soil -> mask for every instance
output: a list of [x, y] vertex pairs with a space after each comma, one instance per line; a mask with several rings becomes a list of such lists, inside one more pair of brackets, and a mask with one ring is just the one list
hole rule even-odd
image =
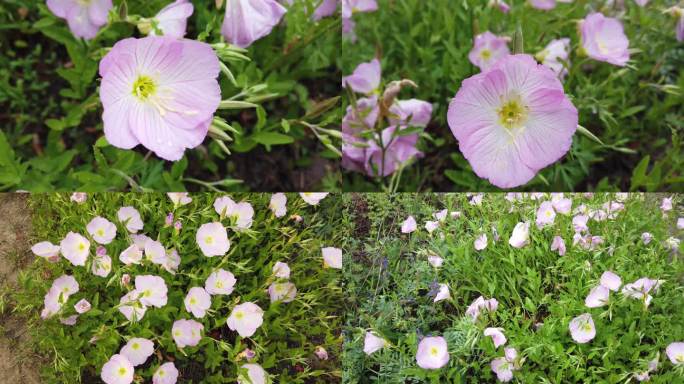
[[[29, 195], [21, 194], [0, 194], [0, 210], [3, 216], [0, 222], [0, 296], [5, 292], [12, 291], [17, 285], [17, 276], [19, 271], [31, 262], [32, 256], [30, 251], [31, 233], [31, 217], [27, 202]], [[40, 383], [39, 370], [43, 363], [39, 357], [29, 348], [30, 335], [27, 333], [26, 320], [12, 313], [11, 301], [0, 313], [0, 383], [25, 384]]]

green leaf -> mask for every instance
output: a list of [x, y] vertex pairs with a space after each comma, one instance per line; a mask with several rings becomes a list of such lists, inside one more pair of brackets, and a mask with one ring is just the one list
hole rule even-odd
[[260, 132], [253, 135], [250, 138], [260, 144], [265, 145], [279, 145], [290, 144], [294, 142], [294, 138], [290, 136], [283, 134], [275, 132]]

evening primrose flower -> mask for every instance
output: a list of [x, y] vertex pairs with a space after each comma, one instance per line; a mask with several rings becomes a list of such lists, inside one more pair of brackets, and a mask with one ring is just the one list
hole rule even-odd
[[60, 243], [60, 253], [75, 266], [84, 266], [90, 250], [90, 242], [83, 236], [77, 233], [69, 232], [66, 236]]
[[459, 143], [459, 148], [478, 176], [487, 179], [498, 188], [509, 188], [520, 186], [528, 182], [543, 168], [559, 160], [569, 150], [578, 122], [578, 111], [564, 93], [562, 85], [555, 74], [548, 68], [539, 64], [529, 55], [520, 54], [507, 56], [499, 60], [489, 69], [463, 81], [461, 88], [450, 104], [447, 117], [450, 128]]
[[167, 362], [158, 367], [153, 376], [153, 384], [176, 384], [179, 374], [179, 372], [175, 366], [173, 362]]
[[67, 275], [63, 275], [54, 280], [51, 287], [48, 291], [44, 298], [44, 308], [41, 314], [41, 318], [45, 319], [55, 314], [60, 311], [62, 305], [66, 303], [71, 295], [79, 291], [79, 285], [73, 276]]
[[528, 0], [529, 4], [534, 8], [542, 10], [549, 10], [555, 8], [556, 4], [556, 0]]
[[103, 381], [107, 384], [129, 384], [133, 381], [134, 373], [134, 368], [130, 361], [122, 354], [115, 354], [110, 358], [108, 362], [103, 365], [100, 376]]
[[570, 38], [553, 39], [544, 49], [536, 54], [535, 58], [543, 64], [553, 70], [560, 79], [563, 79], [568, 73], [568, 69], [565, 67], [569, 60]]
[[564, 197], [563, 193], [552, 193], [552, 200], [551, 200], [553, 207], [557, 213], [564, 214], [569, 214], [572, 209], [572, 199]]
[[625, 66], [630, 57], [628, 47], [630, 42], [624, 33], [622, 24], [618, 19], [607, 17], [600, 13], [591, 13], [584, 18], [580, 23], [581, 41], [584, 52], [593, 59], [609, 63], [618, 66]]
[[321, 192], [317, 193], [313, 192], [299, 192], [300, 196], [307, 204], [312, 205], [318, 205], [329, 193], [325, 192], [325, 193]]
[[187, 192], [168, 192], [167, 195], [169, 198], [174, 204], [174, 206], [181, 206], [189, 204], [192, 200], [192, 199]]
[[475, 239], [474, 244], [474, 248], [478, 251], [485, 249], [487, 247], [488, 241], [487, 234], [483, 232], [480, 236]]
[[120, 222], [125, 224], [127, 230], [131, 233], [136, 233], [143, 229], [144, 224], [141, 218], [140, 214], [134, 207], [130, 206], [126, 206], [120, 208], [117, 213], [117, 216]]
[[167, 304], [167, 292], [168, 290], [166, 285], [164, 279], [158, 276], [148, 275], [140, 275], [135, 277], [135, 285], [136, 291], [140, 294], [139, 299], [142, 304], [148, 306], [162, 307]]
[[437, 221], [426, 221], [425, 225], [425, 229], [426, 229], [428, 233], [432, 233], [434, 231], [438, 228], [439, 228], [439, 222]]
[[202, 318], [205, 316], [206, 312], [211, 306], [211, 297], [204, 288], [200, 287], [192, 287], [189, 291], [184, 301], [185, 307], [187, 311], [192, 313], [196, 318]]
[[377, 336], [368, 330], [365, 335], [364, 342], [364, 346], [363, 350], [368, 356], [375, 352], [383, 348], [389, 344], [386, 340], [382, 338]]
[[513, 379], [513, 371], [519, 369], [517, 361], [517, 351], [513, 348], [505, 348], [505, 356], [494, 359], [491, 363], [491, 368], [493, 372], [497, 375], [497, 379], [502, 382], [507, 382]]
[[71, 194], [70, 199], [71, 201], [76, 203], [78, 204], [82, 204], [87, 201], [87, 193], [83, 192], [75, 192]]
[[379, 8], [376, 0], [342, 0], [342, 16], [345, 20], [351, 18], [354, 13], [363, 12], [370, 12], [375, 11]]
[[257, 304], [250, 302], [246, 302], [235, 306], [227, 320], [228, 327], [232, 330], [236, 330], [241, 337], [251, 337], [262, 324], [263, 322], [263, 311]]
[[273, 29], [280, 21], [287, 11], [286, 8], [274, 0], [227, 0], [225, 17], [221, 29], [223, 35], [228, 42], [241, 48], [246, 48], [256, 41], [270, 34]]
[[112, 0], [47, 0], [47, 7], [54, 15], [67, 21], [70, 31], [77, 37], [89, 40], [95, 38], [101, 27], [107, 24], [109, 11], [113, 8]]
[[222, 217], [233, 217], [236, 221], [236, 227], [239, 229], [246, 229], [251, 227], [254, 213], [253, 207], [247, 202], [235, 203], [229, 196], [224, 196], [216, 199], [214, 203], [215, 211]]
[[444, 261], [442, 257], [435, 255], [431, 255], [427, 258], [430, 265], [436, 268], [440, 268], [443, 264], [443, 260]]
[[446, 284], [439, 284], [439, 288], [437, 293], [433, 301], [434, 303], [451, 298], [448, 285]]
[[98, 244], [109, 244], [113, 240], [116, 235], [116, 226], [111, 222], [99, 216], [94, 218], [87, 224], [86, 228], [88, 232]]
[[327, 351], [321, 346], [317, 346], [314, 351], [314, 353], [319, 359], [324, 360], [328, 360], [329, 357]]
[[589, 219], [590, 218], [586, 215], [578, 215], [573, 217], [572, 224], [575, 232], [580, 233], [578, 232], [583, 232], [588, 231], [588, 228], [587, 223]]
[[407, 219], [402, 222], [401, 227], [401, 232], [404, 233], [410, 233], [416, 230], [417, 228], [417, 224], [413, 216], [409, 216]]
[[230, 272], [223, 269], [218, 269], [210, 274], [205, 283], [205, 288], [206, 292], [212, 295], [217, 295], [219, 294], [228, 295], [232, 293], [236, 282], [234, 275]]
[[106, 255], [100, 256], [94, 256], [91, 270], [93, 274], [102, 277], [107, 277], [111, 270], [111, 265], [112, 261], [110, 256]]
[[556, 214], [553, 205], [551, 201], [542, 202], [536, 213], [536, 224], [538, 228], [542, 228], [548, 225], [553, 225], [555, 218]]
[[605, 271], [600, 278], [600, 285], [605, 287], [612, 291], [617, 291], [620, 287], [622, 283], [621, 279], [618, 275], [611, 271]]
[[287, 212], [287, 208], [286, 204], [287, 202], [287, 198], [285, 194], [280, 192], [272, 195], [269, 203], [269, 207], [275, 216], [279, 218], [285, 216]]
[[653, 238], [652, 234], [648, 232], [644, 232], [641, 236], [642, 241], [645, 245], [650, 243]]
[[288, 282], [278, 283], [274, 282], [269, 286], [268, 291], [270, 297], [271, 303], [278, 301], [282, 301], [283, 303], [287, 303], [292, 302], [295, 298], [297, 293], [297, 289], [294, 283]]
[[143, 29], [149, 28], [149, 33], [152, 35], [157, 35], [157, 31], [161, 32], [162, 35], [172, 37], [177, 39], [181, 39], [186, 35], [187, 20], [192, 14], [194, 10], [193, 4], [187, 0], [177, 0], [174, 2], [169, 4], [158, 12], [150, 21], [151, 25]]
[[325, 247], [321, 249], [324, 262], [324, 268], [342, 269], [342, 250], [338, 248], [332, 247]]
[[585, 300], [585, 305], [590, 308], [594, 308], [603, 306], [607, 304], [608, 302], [610, 290], [602, 285], [599, 285], [592, 288]]
[[120, 302], [118, 309], [126, 318], [129, 321], [140, 321], [144, 316], [146, 312], [147, 308], [145, 305], [140, 302], [138, 298], [140, 294], [137, 290], [133, 290], [121, 297]]
[[502, 345], [503, 345], [508, 341], [503, 333], [503, 328], [495, 328], [489, 327], [484, 330], [484, 336], [489, 336], [491, 337], [494, 344], [495, 348], [497, 348]]
[[170, 273], [175, 275], [179, 266], [181, 261], [180, 256], [175, 249], [171, 249], [166, 251], [166, 257], [162, 265], [165, 270]]
[[510, 52], [507, 44], [511, 39], [507, 37], [500, 37], [488, 31], [477, 35], [474, 40], [474, 45], [468, 56], [469, 59], [472, 64], [480, 68], [481, 71], [485, 71], [500, 59], [510, 54]]
[[586, 343], [592, 340], [596, 336], [596, 331], [594, 323], [591, 314], [585, 313], [572, 319], [569, 325], [569, 329], [572, 337], [576, 342], [581, 344]]
[[626, 284], [622, 287], [621, 293], [626, 296], [632, 298], [643, 301], [645, 307], [649, 306], [652, 299], [651, 292], [656, 293], [663, 281], [665, 280], [661, 280], [646, 278], [645, 277], [639, 279], [632, 283]]
[[142, 250], [135, 244], [133, 244], [120, 253], [119, 260], [126, 265], [136, 264], [140, 264], [143, 254]]
[[134, 366], [143, 365], [149, 357], [154, 353], [154, 343], [148, 339], [142, 338], [131, 338], [124, 347], [121, 348], [120, 354], [126, 357], [130, 362]]
[[205, 256], [209, 257], [218, 256], [222, 256], [226, 254], [230, 248], [230, 242], [227, 236], [227, 232], [224, 226], [220, 222], [204, 223], [197, 231], [196, 238], [197, 243]]
[[509, 244], [515, 248], [521, 248], [528, 244], [529, 244], [529, 228], [530, 222], [520, 222], [517, 223], [509, 240]]
[[419, 343], [416, 355], [416, 361], [419, 367], [426, 369], [438, 369], [446, 365], [449, 360], [449, 355], [447, 343], [443, 337], [439, 336], [440, 337], [425, 337]]
[[214, 114], [221, 100], [221, 93], [217, 79], [219, 72], [219, 60], [209, 44], [192, 40], [179, 40], [168, 37], [149, 36], [141, 39], [131, 38], [119, 40], [100, 62], [99, 71], [102, 78], [100, 97], [104, 110], [103, 116], [105, 137], [112, 146], [124, 149], [130, 149], [140, 144], [165, 160], [176, 161], [182, 158], [186, 149], [197, 147], [205, 140]]
[[284, 263], [279, 261], [274, 264], [274, 265], [272, 269], [272, 273], [273, 273], [275, 277], [288, 279], [290, 276], [290, 269], [287, 263]]
[[381, 81], [381, 74], [382, 74], [380, 61], [376, 58], [368, 62], [359, 64], [351, 75], [342, 78], [342, 86], [351, 88], [355, 92], [368, 95], [379, 89]]
[[476, 300], [473, 301], [467, 309], [465, 314], [476, 321], [482, 311], [495, 312], [498, 307], [498, 301], [494, 298], [486, 300], [483, 296], [479, 296]]
[[202, 338], [201, 334], [204, 328], [202, 324], [194, 320], [181, 319], [174, 322], [172, 328], [172, 336], [178, 348], [183, 348], [187, 346], [196, 346]]
[[553, 239], [551, 246], [551, 251], [558, 251], [559, 255], [559, 256], [563, 256], [566, 252], [566, 246], [564, 241], [562, 237], [560, 236], [555, 236]]
[[158, 241], [149, 239], [145, 242], [144, 251], [145, 259], [155, 264], [163, 265], [166, 260], [166, 250], [164, 246]]
[[89, 301], [85, 299], [81, 299], [81, 300], [77, 302], [74, 306], [74, 308], [78, 314], [82, 314], [87, 312], [92, 308], [90, 303]]
[[268, 375], [264, 369], [258, 364], [249, 363], [241, 366], [240, 369], [246, 370], [247, 376], [243, 374], [238, 375], [237, 384], [267, 384]]
[[57, 245], [55, 245], [48, 241], [44, 241], [36, 244], [32, 246], [31, 250], [35, 255], [46, 259], [51, 262], [58, 262], [59, 260], [60, 247]]
[[677, 365], [684, 365], [684, 342], [674, 342], [669, 344], [666, 349], [666, 353], [672, 364]]

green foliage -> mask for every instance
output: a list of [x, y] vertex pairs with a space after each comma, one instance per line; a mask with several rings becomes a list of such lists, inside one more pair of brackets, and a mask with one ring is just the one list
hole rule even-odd
[[[404, 78], [413, 80], [419, 88], [401, 92], [400, 99], [415, 98], [428, 101], [434, 105], [432, 122], [421, 136], [419, 147], [427, 155], [402, 171], [400, 183], [395, 187], [396, 181], [371, 180], [359, 174], [346, 173], [344, 180], [345, 190], [377, 190], [381, 188], [406, 191], [427, 190], [485, 191], [497, 189], [487, 181], [477, 177], [461, 153], [446, 121], [448, 104], [460, 87], [463, 80], [479, 72], [467, 59], [475, 35], [487, 31], [513, 38], [517, 27], [521, 26], [524, 39], [524, 52], [534, 54], [542, 50], [552, 39], [567, 37], [571, 38], [570, 73], [564, 83], [566, 92], [579, 111], [579, 123], [597, 138], [577, 133], [569, 152], [560, 162], [548, 167], [523, 188], [529, 190], [645, 190], [649, 191], [680, 190], [684, 189], [681, 137], [683, 128], [684, 82], [684, 48], [675, 39], [675, 19], [662, 11], [677, 2], [662, 0], [652, 0], [643, 9], [631, 1], [625, 1], [626, 10], [622, 12], [606, 6], [604, 1], [574, 1], [569, 4], [559, 3], [552, 11], [539, 11], [527, 5], [525, 0], [510, 0], [511, 10], [507, 15], [482, 0], [378, 0], [379, 11], [354, 14], [356, 42], [343, 38], [343, 74], [349, 75], [359, 63], [369, 61], [376, 56], [381, 58], [384, 84]], [[594, 10], [621, 19], [633, 53], [631, 64], [623, 68], [581, 57], [577, 22]], [[638, 165], [648, 155], [652, 159], [645, 169], [649, 175], [647, 180], [640, 175], [632, 176]]]
[[[112, 260], [112, 272], [105, 278], [90, 273], [91, 256], [86, 267], [75, 267], [63, 258], [56, 265], [39, 258], [30, 269], [19, 274], [20, 289], [10, 294], [18, 310], [29, 318], [29, 325], [37, 349], [52, 358], [52, 365], [44, 369], [44, 377], [48, 383], [96, 382], [103, 364], [124, 345], [129, 337], [144, 337], [154, 341], [156, 352], [145, 364], [136, 368], [136, 373], [148, 383], [155, 369], [164, 361], [175, 361], [182, 383], [211, 383], [236, 382], [238, 366], [246, 362], [237, 355], [248, 347], [256, 352], [255, 362], [262, 365], [272, 376], [275, 383], [325, 383], [339, 380], [341, 290], [338, 283], [340, 271], [323, 267], [321, 247], [338, 245], [345, 234], [341, 225], [339, 198], [328, 197], [315, 207], [305, 204], [297, 194], [288, 195], [287, 215], [277, 219], [268, 208], [270, 194], [248, 194], [233, 196], [236, 201], [245, 200], [253, 205], [255, 212], [253, 225], [248, 231], [229, 231], [230, 249], [226, 256], [207, 258], [201, 252], [194, 239], [200, 224], [220, 220], [212, 205], [218, 194], [196, 194], [189, 205], [176, 206], [163, 194], [94, 194], [83, 204], [72, 203], [66, 194], [37, 194], [30, 199], [34, 220], [35, 241], [48, 240], [57, 244], [70, 230], [87, 236], [85, 226], [94, 216], [101, 216], [117, 224], [117, 237], [105, 247]], [[145, 224], [141, 232], [159, 240], [167, 249], [175, 248], [181, 257], [181, 263], [175, 276], [146, 260], [140, 265], [123, 266], [118, 255], [131, 244], [125, 225], [117, 221], [116, 213], [121, 206], [132, 206], [139, 210]], [[130, 322], [116, 309], [121, 297], [133, 288], [120, 282], [124, 273], [133, 276], [145, 274], [161, 276], [168, 287], [168, 304], [161, 308], [150, 307], [140, 322]], [[208, 274], [220, 267], [231, 271], [237, 280], [233, 294], [212, 296], [212, 307], [203, 319], [195, 319], [185, 308], [183, 301], [191, 286], [203, 287]], [[79, 292], [71, 296], [59, 315], [43, 321], [39, 316], [45, 295], [53, 280], [63, 274], [73, 275], [80, 286]], [[264, 323], [251, 338], [242, 338], [226, 327], [226, 320], [234, 305], [248, 301], [256, 302], [264, 311]], [[272, 267], [277, 260], [288, 263], [291, 270], [290, 281], [296, 285], [298, 294], [292, 303], [271, 303], [266, 289], [273, 280]], [[204, 326], [203, 337], [197, 347], [177, 348], [171, 336], [171, 328], [174, 321], [182, 318], [200, 321]], [[84, 297], [92, 303], [92, 309], [79, 317], [74, 326], [65, 326], [58, 320], [75, 313], [73, 305]], [[180, 232], [165, 224], [165, 218], [171, 211], [182, 224]], [[319, 360], [313, 353], [317, 346], [322, 346], [329, 352], [330, 360]], [[222, 222], [229, 226], [234, 225], [229, 217]], [[289, 215], [301, 215], [301, 223]], [[96, 243], [90, 238], [92, 254]]]
[[[303, 172], [319, 163], [334, 161], [339, 157], [336, 128], [341, 115], [338, 102], [340, 73], [336, 63], [340, 42], [340, 16], [325, 18], [317, 22], [310, 20], [318, 0], [303, 0], [290, 7], [282, 23], [267, 37], [257, 42], [246, 51], [224, 45], [220, 31], [225, 7], [217, 9], [215, 0], [194, 0], [195, 12], [189, 20], [187, 37], [212, 44], [224, 65], [220, 79], [223, 99], [244, 104], [217, 111], [221, 133], [210, 135], [199, 149], [186, 152], [182, 165], [172, 164], [156, 157], [140, 147], [135, 150], [122, 150], [109, 145], [103, 135], [98, 85], [98, 62], [115, 42], [124, 38], [141, 36], [135, 21], [137, 17], [151, 17], [171, 1], [163, 0], [115, 0], [109, 22], [92, 41], [75, 39], [64, 21], [51, 14], [44, 3], [28, 0], [8, 0], [0, 4], [0, 52], [0, 104], [6, 107], [0, 117], [4, 138], [15, 151], [13, 167], [0, 169], [0, 188], [7, 190], [23, 189], [32, 191], [69, 190], [99, 191], [132, 189], [138, 191], [156, 190], [171, 191], [190, 189], [221, 190], [265, 189], [256, 178], [254, 162], [242, 160], [250, 154], [252, 158], [270, 160], [287, 172]], [[293, 176], [271, 182], [267, 189], [293, 190]], [[320, 183], [331, 184], [333, 175], [309, 181], [308, 190], [316, 189]], [[309, 113], [322, 105], [326, 106], [315, 115]]]
[[[537, 209], [542, 200], [511, 203], [501, 194], [485, 194], [481, 206], [471, 205], [466, 194], [369, 194], [354, 196], [354, 209], [349, 219], [354, 221], [356, 238], [345, 248], [350, 257], [345, 266], [347, 304], [343, 361], [343, 383], [493, 383], [497, 380], [489, 365], [492, 360], [503, 355], [482, 332], [487, 327], [501, 327], [508, 340], [506, 346], [515, 347], [524, 359], [521, 369], [514, 372], [514, 383], [625, 383], [660, 352], [659, 367], [651, 376], [652, 383], [678, 383], [684, 381], [684, 371], [673, 366], [663, 354], [668, 343], [684, 340], [684, 321], [682, 287], [684, 283], [684, 265], [681, 254], [671, 252], [663, 242], [672, 235], [681, 238], [681, 230], [674, 229], [674, 223], [682, 214], [681, 196], [674, 197], [675, 210], [665, 215], [659, 210], [660, 198], [655, 195], [631, 195], [615, 219], [589, 222], [590, 234], [602, 236], [605, 242], [595, 251], [572, 245], [573, 234], [572, 215], [557, 214], [553, 225], [538, 229], [534, 223]], [[609, 305], [599, 308], [585, 308], [584, 299], [606, 269], [618, 273], [624, 285], [643, 277], [666, 280], [646, 309], [640, 301], [612, 292]], [[426, 335], [444, 336], [448, 342], [451, 360], [443, 369], [425, 370], [418, 367], [415, 359], [418, 339]], [[570, 337], [568, 326], [571, 319], [585, 312], [591, 313], [596, 324], [596, 338], [586, 344], [577, 344]], [[500, 301], [496, 312], [482, 315], [475, 323], [465, 315], [466, 308], [480, 295]], [[508, 240], [516, 223], [531, 220], [530, 243], [519, 250], [510, 246]], [[369, 329], [387, 340], [391, 345], [367, 357], [363, 351], [363, 337]], [[597, 194], [591, 198], [572, 194], [573, 210], [583, 203], [590, 209], [600, 209], [603, 204], [616, 198], [613, 194]], [[448, 217], [431, 235], [422, 227], [426, 220], [434, 220], [433, 213], [443, 209], [461, 213], [459, 218]], [[430, 291], [434, 283], [447, 283], [452, 298], [434, 304]], [[563, 236], [568, 252], [563, 257], [548, 249], [555, 235]], [[401, 234], [400, 225], [410, 214], [416, 218], [418, 230], [411, 234]], [[487, 248], [479, 252], [474, 249], [474, 239], [486, 232], [490, 240]], [[445, 260], [442, 268], [433, 268], [426, 259], [431, 254], [440, 255]], [[645, 246], [640, 235], [647, 231], [653, 235], [653, 241]], [[494, 242], [494, 229], [501, 237]]]

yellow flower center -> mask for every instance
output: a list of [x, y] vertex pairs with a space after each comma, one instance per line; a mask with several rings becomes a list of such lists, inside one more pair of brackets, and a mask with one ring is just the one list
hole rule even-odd
[[145, 100], [156, 92], [157, 87], [154, 81], [150, 77], [142, 75], [144, 76], [139, 76], [133, 85], [132, 94], [141, 100]]
[[132, 349], [137, 350], [141, 347], [140, 346], [138, 343], [134, 343], [132, 346]]
[[486, 61], [490, 59], [492, 55], [492, 52], [488, 49], [483, 49], [480, 53], [481, 58]]
[[158, 369], [157, 375], [160, 377], [164, 377], [165, 375], [165, 371], [161, 369], [159, 371]]
[[240, 311], [237, 311], [235, 314], [235, 318], [239, 320], [243, 319], [245, 315], [244, 312]]
[[592, 328], [591, 324], [587, 323], [585, 323], [582, 328], [583, 328], [584, 331], [588, 331], [587, 332], [592, 330]]
[[524, 124], [527, 118], [527, 107], [523, 105], [519, 97], [517, 97], [510, 100], [501, 107], [498, 111], [499, 120], [500, 124], [509, 129], [517, 128]]
[[207, 236], [205, 239], [205, 243], [208, 244], [212, 244], [214, 240], [212, 236]]
[[193, 305], [197, 303], [197, 299], [196, 301], [195, 297], [191, 297], [189, 301], [191, 305]]
[[684, 354], [680, 354], [676, 356], [675, 360], [679, 362], [684, 363]]
[[128, 370], [124, 367], [120, 367], [118, 371], [118, 374], [123, 377], [124, 376], [126, 375], [127, 371]]
[[104, 231], [103, 229], [99, 229], [96, 231], [97, 235], [102, 236], [104, 236]]
[[217, 288], [221, 288], [223, 287], [223, 283], [221, 281], [217, 281], [215, 284], [216, 289]]
[[83, 251], [86, 247], [84, 243], [79, 243], [78, 248], [79, 251]]
[[550, 211], [546, 211], [546, 215], [547, 217], [551, 217], [552, 216], [552, 212], [549, 210]]
[[431, 355], [436, 357], [439, 353], [439, 351], [436, 347], [432, 347], [430, 350], [430, 353]]

